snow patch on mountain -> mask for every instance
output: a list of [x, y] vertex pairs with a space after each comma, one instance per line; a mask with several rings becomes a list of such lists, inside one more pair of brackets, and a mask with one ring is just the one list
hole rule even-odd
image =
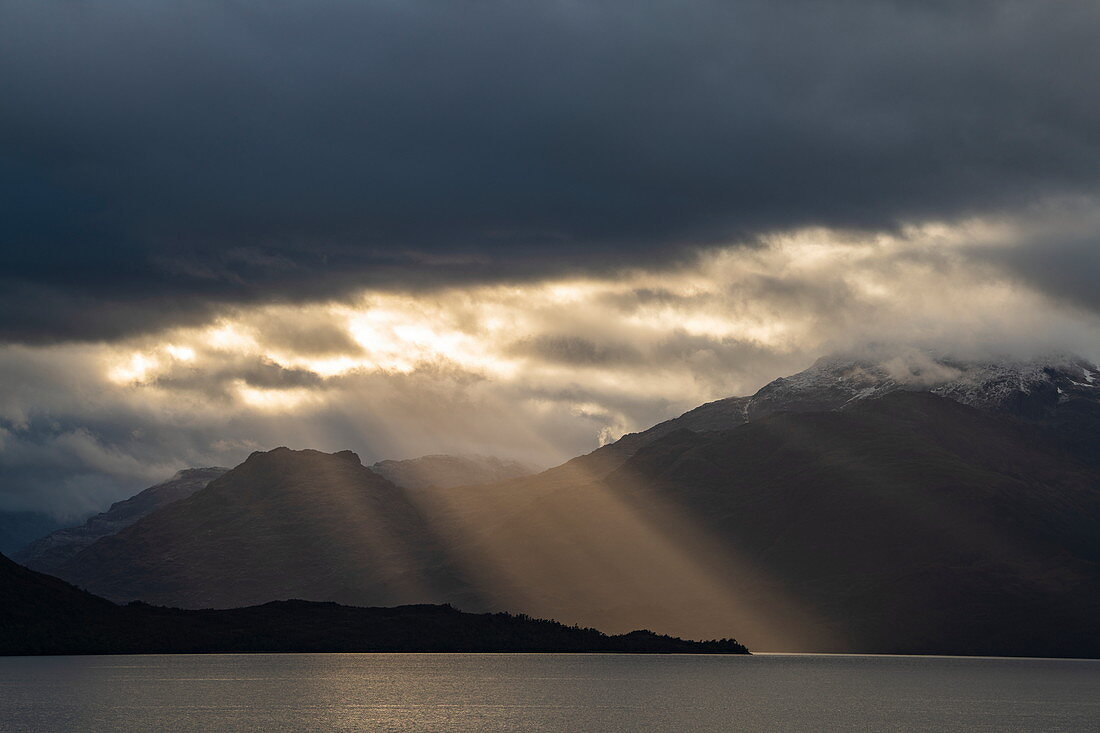
[[626, 446], [637, 446], [681, 428], [698, 432], [727, 429], [779, 411], [833, 411], [863, 400], [874, 399], [898, 390], [927, 391], [985, 411], [1013, 414], [1024, 419], [1041, 419], [1060, 406], [1078, 399], [1100, 404], [1100, 384], [1094, 384], [1100, 367], [1074, 354], [1052, 354], [1029, 360], [1012, 359], [967, 359], [914, 348], [886, 349], [877, 348], [854, 354], [835, 354], [820, 358], [806, 370], [770, 382], [750, 397], [733, 397], [706, 404], [628, 438]]

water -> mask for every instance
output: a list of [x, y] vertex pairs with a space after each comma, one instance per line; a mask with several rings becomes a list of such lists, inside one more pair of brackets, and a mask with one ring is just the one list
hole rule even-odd
[[712, 656], [400, 654], [275, 654], [271, 655], [159, 655], [100, 657], [0, 658], [0, 731], [272, 731], [276, 730], [391, 731], [689, 731], [964, 730], [969, 731], [1100, 730], [1100, 661], [788, 655]]

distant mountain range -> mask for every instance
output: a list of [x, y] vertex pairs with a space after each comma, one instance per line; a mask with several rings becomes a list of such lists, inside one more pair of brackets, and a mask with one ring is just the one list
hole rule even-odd
[[551, 652], [748, 653], [744, 647], [730, 638], [697, 643], [641, 631], [611, 637], [597, 631], [509, 614], [467, 614], [448, 606], [417, 605], [394, 608], [360, 608], [292, 600], [268, 603], [261, 606], [217, 611], [189, 611], [138, 604], [121, 607], [80, 590], [56, 578], [29, 570], [0, 555], [0, 655], [245, 652], [362, 652], [373, 651], [432, 652]]
[[1074, 355], [1055, 355], [1040, 359], [967, 360], [910, 349], [858, 355], [835, 354], [819, 359], [809, 368], [792, 376], [775, 379], [751, 396], [727, 398], [708, 403], [639, 433], [623, 436], [614, 449], [629, 452], [674, 430], [685, 429], [700, 432], [723, 430], [781, 411], [798, 412], [838, 410], [861, 401], [875, 399], [897, 391], [929, 392], [981, 410], [1038, 424], [1057, 432], [1059, 437], [1090, 458], [1100, 458], [1100, 445], [1093, 438], [1100, 433], [1100, 367]]
[[0, 512], [0, 553], [12, 554], [25, 547], [28, 543], [38, 539], [58, 529], [65, 527], [68, 523], [46, 513], [37, 511], [27, 511], [9, 510]]
[[116, 601], [142, 600], [150, 603], [191, 608], [248, 606], [276, 599], [299, 598], [363, 605], [399, 605], [449, 597], [466, 606], [474, 601], [460, 571], [451, 563], [409, 493], [362, 465], [357, 455], [348, 450], [334, 454], [283, 448], [256, 454], [188, 498], [169, 505], [113, 535], [96, 542], [56, 569], [60, 577]]
[[211, 467], [180, 470], [168, 480], [144, 490], [129, 499], [112, 504], [107, 511], [94, 516], [81, 526], [59, 529], [31, 543], [12, 555], [13, 560], [43, 572], [53, 572], [82, 550], [101, 538], [112, 535], [162, 507], [189, 496], [229, 470], [228, 468]]
[[466, 485], [491, 483], [529, 475], [539, 471], [535, 467], [518, 461], [478, 455], [440, 455], [436, 454], [405, 460], [385, 460], [374, 463], [369, 468], [400, 487], [415, 489], [432, 487], [451, 488]]
[[803, 373], [772, 382], [753, 395], [714, 402], [539, 474], [460, 488], [421, 481], [402, 487], [362, 465], [354, 454], [279, 449], [256, 455], [194, 493], [81, 550], [58, 567], [58, 576], [117, 601], [139, 600], [188, 607], [232, 607], [288, 598], [366, 605], [451, 602], [467, 610], [511, 609], [615, 631], [641, 627], [700, 639], [735, 634], [754, 649], [808, 651], [1100, 656], [1100, 368], [1067, 356], [1038, 362], [967, 362], [912, 353], [899, 358], [825, 358]]
[[[166, 481], [146, 489], [129, 499], [115, 503], [105, 512], [93, 516], [80, 526], [57, 528], [58, 522], [47, 515], [27, 512], [0, 514], [0, 524], [6, 520], [11, 527], [3, 527], [0, 536], [8, 536], [11, 540], [1, 552], [7, 552], [15, 561], [42, 572], [55, 573], [67, 561], [95, 541], [114, 534], [160, 508], [189, 496], [229, 470], [221, 467], [183, 469]], [[412, 459], [379, 461], [371, 466], [372, 470], [403, 488], [422, 488], [434, 486], [448, 488], [477, 483], [489, 483], [536, 473], [536, 468], [517, 461], [477, 455], [430, 455]]]

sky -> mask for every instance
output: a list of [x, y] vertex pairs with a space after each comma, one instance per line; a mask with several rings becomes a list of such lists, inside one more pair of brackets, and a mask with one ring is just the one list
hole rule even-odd
[[356, 450], [367, 461], [440, 452], [492, 453], [549, 466], [712, 399], [750, 392], [829, 353], [873, 342], [902, 342], [951, 353], [1024, 356], [1063, 350], [1100, 360], [1100, 97], [1092, 92], [1100, 72], [1100, 6], [1087, 2], [757, 2], [317, 0], [313, 2], [0, 0], [0, 510], [34, 509], [65, 518], [100, 509], [189, 465], [235, 465], [252, 451], [282, 446]]

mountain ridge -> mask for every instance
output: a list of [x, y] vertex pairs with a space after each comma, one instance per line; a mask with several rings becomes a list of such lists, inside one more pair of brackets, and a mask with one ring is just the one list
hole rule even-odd
[[[1085, 421], [1100, 427], [1100, 366], [1073, 354], [1056, 354], [1027, 359], [965, 359], [918, 350], [886, 351], [877, 354], [873, 349], [869, 354], [830, 354], [817, 359], [810, 367], [792, 375], [773, 380], [751, 395], [728, 397], [706, 403], [642, 431], [623, 435], [616, 450], [627, 454], [653, 440], [680, 428], [703, 432], [726, 429], [778, 411], [840, 410], [849, 404], [886, 395], [895, 391], [927, 391], [985, 411], [1005, 413], [1024, 420], [1050, 424], [1072, 441], [1071, 431]], [[1071, 415], [1077, 406], [1084, 406], [1086, 414], [1079, 417]], [[1100, 453], [1081, 445], [1082, 451], [1100, 458]], [[1073, 418], [1067, 421], [1060, 419], [1068, 414]]]
[[189, 496], [229, 470], [221, 467], [182, 469], [167, 480], [152, 486], [127, 499], [113, 503], [107, 510], [88, 519], [83, 525], [56, 530], [30, 543], [12, 555], [12, 559], [33, 569], [47, 572], [54, 571], [79, 552], [100, 539], [114, 534], [160, 508]]
[[[890, 389], [872, 398], [848, 399], [837, 409], [770, 412], [726, 429], [691, 430], [668, 421], [659, 436], [626, 448], [615, 443], [536, 475], [456, 489], [402, 489], [361, 465], [353, 452], [260, 451], [204, 490], [79, 553], [61, 575], [117, 601], [138, 598], [171, 605], [226, 607], [290, 596], [379, 606], [407, 602], [451, 602], [467, 609], [522, 610], [613, 631], [643, 626], [682, 636], [709, 637], [735, 619], [742, 638], [755, 648], [768, 650], [1049, 655], [1098, 655], [1095, 618], [1100, 612], [1100, 467], [1045, 419], [974, 407], [927, 390]], [[1095, 442], [1100, 432], [1085, 430], [1080, 439]], [[1084, 398], [1055, 405], [1093, 404]]]
[[[1100, 474], [1035, 426], [1004, 420], [934, 394], [901, 392], [842, 411], [776, 414], [704, 437], [682, 430], [644, 447], [606, 480], [628, 496], [678, 496], [677, 506], [688, 508], [697, 527], [708, 528], [759, 575], [776, 578], [809, 606], [826, 612], [823, 626], [842, 630], [855, 649], [912, 653], [1024, 654], [1100, 655]], [[900, 633], [895, 626], [904, 618], [910, 627]]]
[[22, 567], [0, 554], [0, 655], [256, 652], [560, 652], [675, 653], [749, 653], [744, 646], [729, 638], [697, 642], [655, 634], [645, 630], [610, 636], [589, 628], [568, 627], [553, 621], [503, 613], [471, 615], [445, 605], [411, 605], [392, 608], [361, 608], [298, 600], [274, 601], [257, 606], [216, 611], [190, 611], [136, 603], [122, 608], [53, 577]]
[[[434, 570], [411, 581], [408, 567], [447, 568], [446, 560], [407, 492], [364, 466], [352, 450], [328, 454], [309, 449], [295, 451], [282, 447], [254, 454], [195, 493], [82, 550], [58, 569], [59, 576], [118, 602], [135, 600], [194, 608], [256, 605], [278, 597], [300, 597], [310, 600], [343, 602], [355, 605], [397, 605], [439, 597], [416, 587], [422, 581], [431, 585], [437, 579]], [[460, 573], [453, 570], [437, 574], [454, 598], [469, 600]], [[215, 585], [204, 583], [202, 578], [213, 575], [221, 580]], [[361, 573], [358, 565], [368, 558], [374, 563]], [[127, 573], [113, 570], [118, 565], [129, 567]]]

